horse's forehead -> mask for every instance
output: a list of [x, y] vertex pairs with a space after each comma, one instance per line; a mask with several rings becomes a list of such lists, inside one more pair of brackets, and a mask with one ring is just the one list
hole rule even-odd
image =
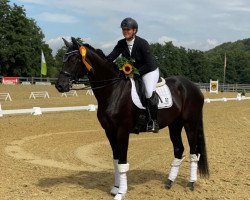
[[70, 50], [72, 51], [68, 51], [64, 54], [63, 61], [64, 63], [68, 61], [69, 58], [75, 55], [78, 55], [79, 54], [79, 50]]
[[73, 45], [72, 43], [71, 46], [67, 48], [67, 52], [66, 53], [76, 50], [78, 49], [74, 46]]

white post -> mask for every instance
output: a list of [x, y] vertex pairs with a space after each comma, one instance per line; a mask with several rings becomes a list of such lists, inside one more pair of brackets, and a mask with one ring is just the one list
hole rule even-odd
[[0, 104], [0, 117], [3, 117], [3, 111], [2, 113], [1, 102]]
[[33, 107], [33, 110], [32, 115], [42, 115], [42, 112], [40, 107]]

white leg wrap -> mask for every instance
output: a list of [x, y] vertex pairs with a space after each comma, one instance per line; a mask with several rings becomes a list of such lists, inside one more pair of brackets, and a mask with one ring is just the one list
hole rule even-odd
[[174, 158], [174, 160], [172, 162], [170, 171], [168, 179], [172, 181], [174, 181], [176, 178], [178, 174], [180, 166], [182, 162], [185, 158], [186, 157], [182, 157], [182, 159]]
[[124, 200], [125, 198], [125, 194], [119, 194], [121, 193], [117, 194], [114, 198], [114, 200]]
[[125, 194], [127, 191], [127, 177], [126, 173], [129, 169], [129, 164], [118, 164], [119, 177], [119, 181], [120, 180], [118, 193], [117, 195], [119, 196], [118, 194]]
[[111, 190], [110, 193], [112, 196], [116, 196], [118, 194], [119, 188], [114, 186]]
[[200, 156], [200, 154], [198, 154], [198, 156], [195, 154], [190, 154], [190, 178], [189, 182], [193, 182], [197, 181], [197, 177], [198, 163]]
[[128, 163], [126, 164], [118, 164], [118, 171], [121, 173], [127, 173], [125, 172], [129, 171], [129, 164]]
[[114, 186], [120, 187], [119, 186], [119, 181], [120, 183], [119, 177], [118, 164], [118, 160], [113, 160], [114, 168], [115, 181]]
[[118, 160], [113, 159], [115, 160], [113, 160], [114, 168], [114, 178], [115, 176], [114, 186], [111, 190], [110, 192], [112, 196], [113, 194], [114, 196], [118, 193], [120, 181], [120, 175], [118, 169]]

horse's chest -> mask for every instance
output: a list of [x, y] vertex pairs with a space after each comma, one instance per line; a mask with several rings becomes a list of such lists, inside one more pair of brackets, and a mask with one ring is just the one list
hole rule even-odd
[[101, 113], [98, 114], [98, 119], [104, 129], [109, 129], [117, 125], [117, 123], [119, 123], [120, 116], [119, 113], [115, 112], [114, 110], [112, 111], [106, 109], [106, 110], [101, 112]]

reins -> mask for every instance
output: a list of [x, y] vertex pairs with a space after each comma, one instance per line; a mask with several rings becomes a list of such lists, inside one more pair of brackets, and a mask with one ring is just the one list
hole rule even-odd
[[96, 90], [104, 88], [112, 85], [116, 83], [121, 80], [123, 79], [120, 78], [113, 78], [115, 79], [110, 79], [99, 81], [77, 81], [75, 82], [76, 84], [81, 83], [79, 84], [84, 83], [88, 82], [87, 83], [91, 82], [94, 83], [100, 83], [109, 81], [113, 81], [112, 82], [101, 86], [93, 87], [95, 88], [91, 87], [86, 88], [72, 89], [73, 90], [87, 90], [91, 89], [92, 90]]

